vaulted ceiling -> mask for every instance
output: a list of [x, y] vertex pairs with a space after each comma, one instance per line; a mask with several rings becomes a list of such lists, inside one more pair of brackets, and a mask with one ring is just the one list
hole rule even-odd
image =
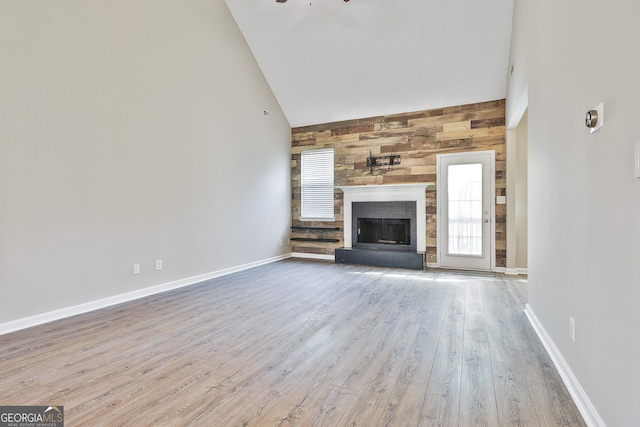
[[514, 0], [400, 0], [288, 0], [285, 4], [272, 0], [225, 0], [282, 109], [292, 127], [486, 101], [505, 98]]

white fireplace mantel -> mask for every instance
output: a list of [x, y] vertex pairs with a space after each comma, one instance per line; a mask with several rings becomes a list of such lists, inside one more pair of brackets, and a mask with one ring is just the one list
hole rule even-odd
[[343, 211], [344, 221], [344, 244], [346, 248], [352, 248], [352, 202], [377, 202], [400, 201], [416, 201], [416, 210], [417, 252], [426, 252], [426, 197], [425, 192], [427, 187], [435, 184], [431, 183], [411, 183], [409, 184], [356, 185], [350, 186], [338, 186], [337, 188], [343, 191], [344, 195], [344, 207]]

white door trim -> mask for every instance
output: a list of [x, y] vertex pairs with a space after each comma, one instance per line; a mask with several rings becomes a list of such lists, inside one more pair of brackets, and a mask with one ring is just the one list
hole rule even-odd
[[496, 251], [495, 226], [495, 150], [488, 150], [484, 151], [479, 151], [445, 154], [436, 154], [437, 192], [437, 214], [438, 218], [437, 233], [437, 259], [436, 266], [440, 268], [448, 268], [442, 266], [441, 259], [444, 242], [442, 228], [445, 222], [441, 220], [443, 217], [442, 208], [444, 201], [443, 197], [446, 193], [443, 180], [441, 178], [441, 159], [446, 158], [472, 156], [487, 154], [490, 156], [490, 204], [490, 234], [489, 238], [490, 244], [490, 271], [496, 271]]

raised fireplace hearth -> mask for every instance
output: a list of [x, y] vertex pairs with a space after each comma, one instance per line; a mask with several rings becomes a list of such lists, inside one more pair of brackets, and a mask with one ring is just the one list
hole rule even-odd
[[414, 184], [371, 185], [338, 187], [344, 192], [344, 237], [345, 247], [335, 249], [335, 262], [346, 263], [417, 269], [424, 269], [424, 254], [426, 250], [426, 221], [425, 188], [432, 183]]

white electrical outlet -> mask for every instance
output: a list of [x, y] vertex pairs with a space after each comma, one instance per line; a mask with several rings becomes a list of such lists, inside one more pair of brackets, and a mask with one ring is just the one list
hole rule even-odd
[[133, 274], [139, 274], [140, 272], [140, 264], [134, 264], [133, 267]]
[[156, 260], [156, 270], [162, 270], [163, 266], [163, 261], [161, 260]]
[[575, 342], [575, 321], [573, 317], [570, 317], [569, 322], [569, 335], [572, 341]]

